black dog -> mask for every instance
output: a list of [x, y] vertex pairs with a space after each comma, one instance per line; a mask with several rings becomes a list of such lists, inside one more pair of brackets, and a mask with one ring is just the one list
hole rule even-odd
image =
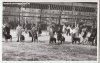
[[21, 35], [20, 37], [20, 41], [22, 41], [22, 43], [25, 39], [24, 35]]
[[65, 37], [63, 36], [62, 35], [60, 39], [61, 43], [64, 43], [65, 41]]
[[37, 33], [33, 33], [32, 37], [32, 41], [33, 43], [33, 38], [35, 42], [37, 40], [38, 43], [38, 39]]
[[72, 40], [72, 44], [77, 42], [77, 40], [80, 44], [80, 38], [73, 37]]
[[52, 37], [50, 37], [50, 39], [49, 43], [51, 43], [55, 42], [56, 44], [56, 38]]
[[8, 40], [6, 39], [11, 39], [12, 42], [12, 36], [10, 35], [4, 34], [5, 39]]
[[76, 37], [75, 34], [72, 34], [72, 44], [75, 43], [75, 45], [77, 41], [78, 41], [80, 45], [80, 38]]
[[88, 40], [89, 44], [91, 42], [93, 46], [94, 44], [95, 37], [89, 37]]
[[32, 37], [32, 35], [30, 31], [29, 32], [29, 37]]
[[62, 42], [60, 43], [64, 43], [65, 41], [65, 37], [61, 35], [63, 34], [59, 33], [57, 35], [57, 40], [60, 41]]
[[57, 35], [57, 40], [60, 41], [62, 39], [59, 39], [63, 36], [61, 35], [63, 34], [59, 33]]

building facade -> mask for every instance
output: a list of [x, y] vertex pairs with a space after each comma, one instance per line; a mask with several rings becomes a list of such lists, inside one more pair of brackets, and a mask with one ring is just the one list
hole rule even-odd
[[61, 3], [57, 2], [34, 2], [36, 3], [32, 2], [34, 3], [28, 2], [4, 2], [3, 5], [3, 20], [4, 24], [6, 22], [19, 22], [23, 24], [24, 22], [24, 24], [29, 23], [33, 23], [37, 24], [38, 22], [42, 22], [46, 24], [49, 24], [53, 22], [54, 23], [59, 23], [57, 24], [61, 23], [60, 24], [66, 23], [69, 24], [67, 23], [76, 24], [74, 25], [81, 23], [79, 22], [83, 22], [88, 25], [96, 25], [97, 21], [97, 3], [95, 2], [96, 3], [88, 2], [59, 2]]

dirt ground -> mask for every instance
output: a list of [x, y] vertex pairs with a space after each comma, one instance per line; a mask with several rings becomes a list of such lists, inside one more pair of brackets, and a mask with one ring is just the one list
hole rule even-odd
[[[71, 44], [69, 36], [68, 38], [66, 38], [66, 42], [63, 44], [49, 44], [49, 36], [45, 35], [41, 35], [39, 38], [39, 42], [31, 42], [30, 43], [31, 39], [28, 35], [29, 34], [24, 34], [25, 38], [25, 42], [24, 43], [16, 42], [17, 40], [16, 33], [14, 31], [10, 31], [14, 33], [12, 33], [10, 34], [14, 37], [13, 38], [12, 42], [8, 41], [10, 42], [2, 42], [2, 60], [5, 61], [96, 61], [97, 59], [97, 48], [98, 47], [89, 45], [85, 45], [79, 44], [81, 45], [75, 44]], [[68, 40], [70, 41], [67, 41]]]

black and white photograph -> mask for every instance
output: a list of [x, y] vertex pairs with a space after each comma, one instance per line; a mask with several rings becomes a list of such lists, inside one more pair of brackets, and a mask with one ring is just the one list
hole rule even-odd
[[2, 2], [3, 9], [2, 12], [2, 61], [97, 61], [98, 57], [97, 53], [98, 51], [98, 41], [97, 39], [99, 34], [98, 33], [98, 18], [97, 20], [98, 14], [98, 2], [65, 2], [61, 1], [63, 2]]

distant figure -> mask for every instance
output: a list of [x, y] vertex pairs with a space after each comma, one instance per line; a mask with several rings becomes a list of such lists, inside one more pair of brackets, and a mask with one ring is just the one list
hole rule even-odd
[[40, 24], [39, 23], [38, 30], [38, 34], [41, 34], [42, 33]]
[[10, 34], [10, 25], [7, 23], [4, 28], [3, 30], [4, 36], [6, 41], [8, 41], [8, 39], [11, 39], [12, 41], [12, 36]]
[[70, 29], [70, 33], [71, 35], [76, 33], [76, 31], [74, 27], [73, 27], [71, 28]]
[[70, 25], [68, 25], [67, 30], [67, 35], [70, 35], [70, 31], [71, 29]]
[[50, 38], [49, 42], [50, 44], [53, 39], [54, 37], [53, 27], [51, 26], [50, 26], [49, 31]]
[[49, 35], [49, 32], [48, 34], [50, 26], [47, 26], [47, 30], [46, 35]]
[[4, 30], [6, 25], [4, 24], [2, 27], [2, 35], [4, 39], [5, 30]]
[[79, 37], [79, 29], [78, 24], [75, 28], [76, 31], [75, 36], [78, 37]]
[[54, 36], [55, 33], [54, 28], [53, 26], [50, 26], [49, 31], [50, 38], [49, 43], [56, 43], [56, 38]]
[[57, 35], [57, 39], [59, 42], [62, 36], [62, 31], [61, 26], [58, 26]]
[[37, 30], [37, 28], [35, 24], [34, 23], [30, 32], [31, 33], [32, 41], [33, 43], [33, 38], [35, 42], [37, 40], [38, 42]]
[[62, 30], [64, 34], [66, 31], [66, 27], [67, 26], [63, 25], [63, 29]]
[[[91, 44], [94, 45], [95, 38], [97, 37], [97, 28], [96, 27], [92, 27], [91, 31], [91, 35], [88, 40], [88, 41], [93, 43]], [[95, 42], [95, 44], [96, 44], [96, 43]]]
[[50, 37], [54, 37], [53, 29], [52, 26], [50, 26], [49, 31], [49, 33]]
[[18, 39], [17, 40], [18, 43], [20, 40], [21, 34], [22, 36], [22, 30], [23, 32], [21, 25], [19, 23], [16, 29]]
[[76, 31], [74, 27], [73, 26], [70, 30], [70, 34], [72, 38], [72, 43], [73, 41], [73, 40], [76, 36], [75, 35]]
[[83, 44], [88, 44], [88, 39], [90, 38], [91, 34], [91, 33], [92, 32], [88, 31], [86, 36], [84, 40], [83, 39]]

